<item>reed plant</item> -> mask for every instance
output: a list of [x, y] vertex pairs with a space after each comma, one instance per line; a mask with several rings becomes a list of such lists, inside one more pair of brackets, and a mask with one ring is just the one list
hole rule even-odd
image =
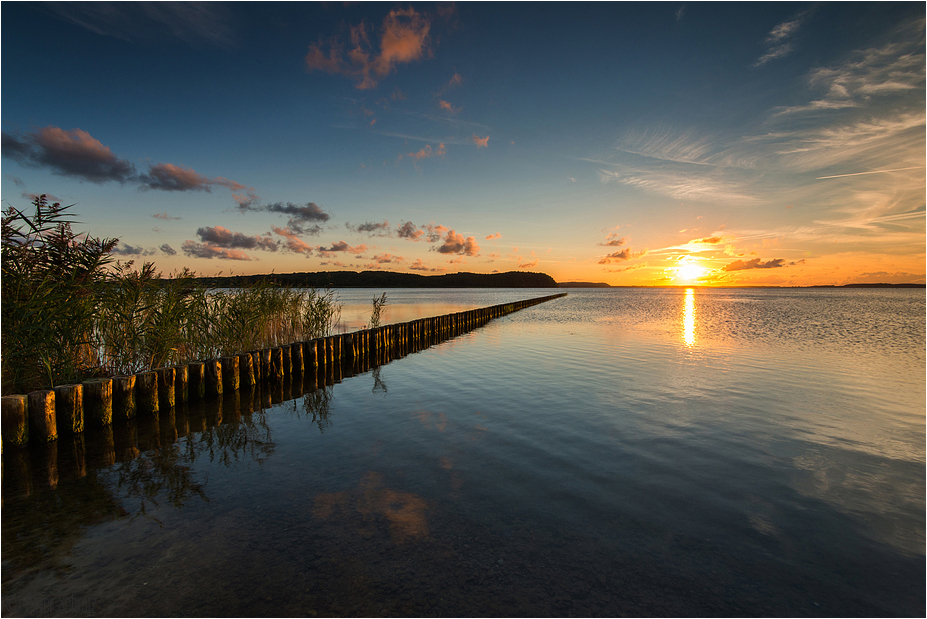
[[2, 393], [22, 392], [97, 376], [113, 376], [246, 352], [330, 335], [342, 309], [332, 290], [294, 289], [263, 282], [236, 289], [209, 289], [199, 283], [194, 273], [187, 269], [163, 279], [150, 262], [135, 270], [132, 263], [114, 262], [111, 253], [118, 239], [98, 239], [71, 231], [67, 208], [41, 197], [34, 200], [35, 214], [29, 216], [11, 207], [3, 216], [2, 257]]

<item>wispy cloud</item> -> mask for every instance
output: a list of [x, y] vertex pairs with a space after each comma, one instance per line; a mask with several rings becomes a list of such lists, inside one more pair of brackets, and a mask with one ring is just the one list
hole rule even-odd
[[278, 248], [277, 244], [271, 238], [264, 236], [251, 236], [238, 232], [234, 232], [222, 226], [202, 227], [197, 229], [196, 233], [204, 243], [216, 247], [240, 249], [258, 249], [275, 252]]
[[242, 250], [224, 248], [212, 245], [199, 243], [191, 240], [186, 240], [182, 246], [182, 250], [187, 256], [209, 259], [218, 259], [238, 261], [250, 261], [254, 259]]
[[766, 50], [764, 54], [754, 63], [755, 68], [761, 66], [772, 60], [786, 56], [793, 51], [792, 37], [798, 30], [804, 22], [809, 13], [805, 11], [788, 20], [777, 25], [773, 28], [767, 36], [764, 42]]
[[287, 228], [301, 235], [317, 235], [323, 230], [317, 222], [325, 223], [332, 217], [314, 202], [308, 202], [304, 205], [290, 202], [279, 202], [261, 205], [254, 201], [247, 201], [239, 204], [239, 210], [244, 211], [258, 211], [288, 215]]
[[208, 45], [224, 48], [231, 47], [236, 38], [226, 6], [216, 3], [205, 2], [127, 3], [97, 2], [53, 2], [45, 5], [45, 11], [97, 34], [131, 42], [137, 41], [162, 40], [173, 37], [193, 46]]
[[441, 109], [446, 111], [452, 114], [457, 114], [463, 109], [460, 107], [455, 108], [452, 104], [447, 101], [443, 100], [439, 100], [438, 105]]
[[471, 140], [478, 148], [483, 147], [488, 147], [489, 136], [481, 138], [475, 134], [471, 137]]
[[388, 221], [381, 222], [365, 222], [361, 224], [354, 225], [349, 223], [345, 224], [346, 228], [357, 233], [366, 234], [370, 236], [389, 236], [391, 232], [391, 227]]
[[172, 216], [165, 212], [161, 213], [157, 213], [152, 215], [153, 218], [164, 220], [179, 220], [183, 218], [177, 216]]

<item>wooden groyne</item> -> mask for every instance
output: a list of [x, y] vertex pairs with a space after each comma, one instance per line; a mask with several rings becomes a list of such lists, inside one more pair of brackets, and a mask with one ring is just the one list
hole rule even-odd
[[561, 293], [546, 296], [340, 334], [178, 366], [139, 372], [134, 375], [92, 379], [76, 385], [63, 385], [22, 395], [2, 396], [2, 448], [51, 443], [62, 437], [78, 435], [87, 427], [109, 427], [113, 421], [153, 416], [187, 402], [210, 400], [269, 384], [272, 391], [286, 380], [299, 379], [304, 388], [311, 389], [378, 366], [393, 358], [404, 356], [479, 327], [496, 318], [566, 295]]

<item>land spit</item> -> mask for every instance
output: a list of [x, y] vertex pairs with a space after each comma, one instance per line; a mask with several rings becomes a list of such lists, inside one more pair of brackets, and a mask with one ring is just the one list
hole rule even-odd
[[91, 379], [79, 384], [63, 385], [22, 395], [2, 396], [2, 444], [4, 449], [53, 442], [61, 436], [79, 435], [85, 427], [109, 427], [114, 419], [125, 420], [171, 410], [179, 404], [194, 400], [213, 399], [266, 383], [277, 385], [299, 377], [307, 389], [314, 388], [320, 379], [341, 380], [344, 372], [357, 373], [382, 364], [392, 358], [422, 349], [473, 329], [501, 316], [567, 295], [561, 293], [552, 295], [330, 336], [198, 362], [140, 372], [133, 375]]

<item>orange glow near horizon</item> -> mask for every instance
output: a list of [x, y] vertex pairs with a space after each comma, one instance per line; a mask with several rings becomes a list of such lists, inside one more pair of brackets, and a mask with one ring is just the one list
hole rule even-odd
[[685, 282], [695, 282], [706, 274], [707, 270], [691, 261], [693, 257], [689, 256], [685, 256], [675, 268], [676, 274], [675, 279], [681, 280]]

